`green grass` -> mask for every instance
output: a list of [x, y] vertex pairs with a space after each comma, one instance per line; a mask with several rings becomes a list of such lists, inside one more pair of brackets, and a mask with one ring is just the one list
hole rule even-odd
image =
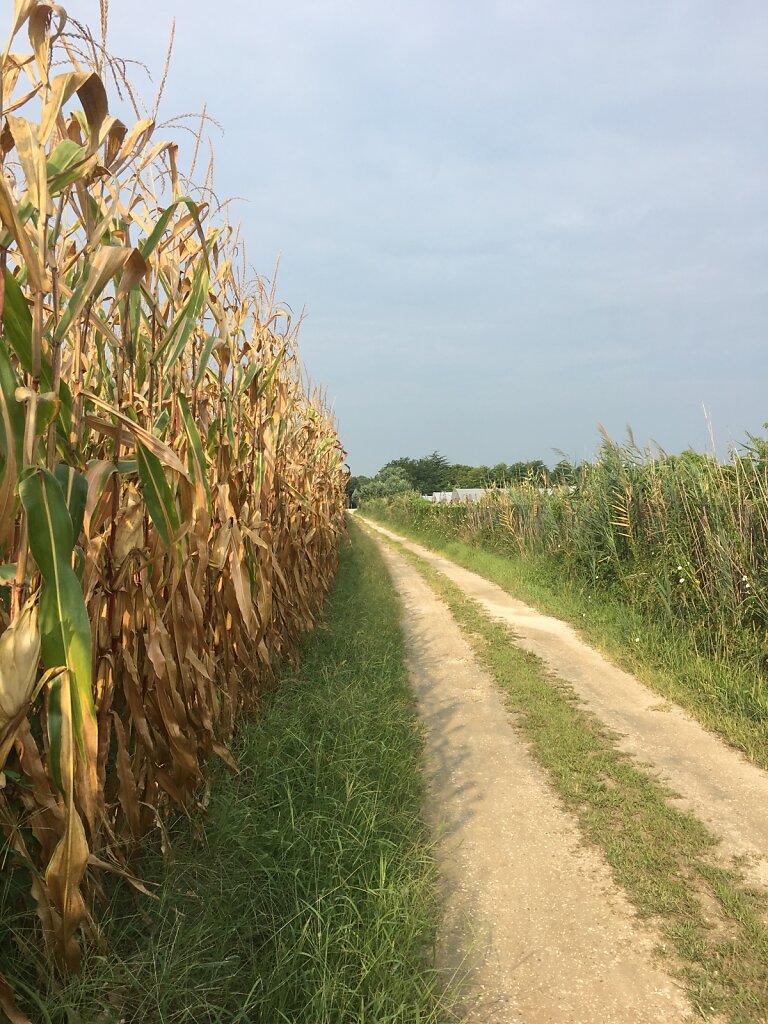
[[768, 727], [756, 708], [763, 695], [754, 693], [756, 687], [763, 687], [752, 666], [733, 659], [725, 661], [700, 653], [691, 634], [677, 624], [652, 618], [606, 590], [582, 587], [565, 577], [551, 557], [502, 554], [458, 540], [449, 540], [434, 532], [421, 531], [366, 510], [365, 515], [436, 551], [501, 586], [507, 592], [546, 613], [572, 623], [587, 641], [603, 651], [618, 665], [638, 676], [654, 690], [684, 707], [704, 725], [721, 735], [728, 743], [743, 751], [750, 760], [768, 770]]
[[734, 1024], [757, 1024], [768, 1019], [768, 904], [764, 895], [747, 889], [736, 873], [717, 862], [716, 841], [698, 820], [668, 804], [669, 792], [616, 746], [611, 734], [577, 700], [572, 689], [549, 672], [537, 658], [515, 646], [509, 629], [491, 619], [455, 585], [427, 563], [398, 546], [446, 603], [480, 657], [498, 683], [514, 716], [514, 726], [523, 733], [568, 808], [577, 816], [583, 835], [602, 850], [616, 877], [641, 915], [652, 918], [661, 932], [671, 967], [684, 979], [693, 1006], [706, 1018], [719, 1014]]
[[[421, 737], [408, 687], [399, 622], [399, 604], [374, 543], [353, 526], [323, 625], [308, 642], [300, 670], [285, 678], [257, 721], [244, 722], [235, 753], [241, 773], [215, 772], [208, 813], [196, 837], [184, 821], [171, 830], [172, 858], [148, 856], [139, 871], [158, 885], [159, 901], [135, 901], [121, 888], [114, 893], [103, 929], [109, 952], [89, 954], [82, 975], [24, 1005], [33, 1019], [58, 1024], [234, 1024], [238, 1022], [273, 1024], [432, 1024], [450, 1018], [432, 956], [439, 913], [435, 868], [427, 829], [422, 820]], [[0, 950], [0, 971], [33, 992], [38, 986], [28, 961]]]

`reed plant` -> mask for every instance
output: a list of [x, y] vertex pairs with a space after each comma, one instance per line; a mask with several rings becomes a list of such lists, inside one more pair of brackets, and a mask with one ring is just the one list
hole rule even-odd
[[638, 447], [632, 440], [620, 445], [606, 435], [595, 460], [581, 466], [574, 486], [545, 487], [533, 480], [489, 492], [478, 505], [433, 505], [412, 494], [367, 503], [363, 511], [444, 541], [459, 540], [514, 558], [534, 559], [587, 595], [606, 595], [638, 611], [640, 618], [684, 632], [696, 654], [749, 669], [750, 691], [738, 695], [745, 713], [763, 721], [768, 715], [768, 444], [753, 436], [726, 461], [690, 451], [674, 456]]
[[[118, 874], [142, 890], [130, 859], [173, 807], [190, 814], [204, 796], [205, 762], [214, 754], [235, 768], [229, 745], [237, 709], [254, 707], [278, 664], [313, 623], [336, 568], [347, 470], [331, 413], [300, 368], [296, 324], [263, 283], [247, 276], [236, 231], [216, 210], [210, 175], [198, 189], [180, 172], [177, 142], [157, 139], [153, 114], [144, 116], [128, 82], [121, 80], [138, 116], [130, 126], [109, 113], [107, 85], [123, 73], [82, 25], [70, 31], [63, 8], [40, 0], [14, 0], [10, 34], [0, 60], [0, 314], [0, 817], [4, 923], [20, 905], [34, 905], [38, 923], [22, 931], [0, 924], [0, 943], [11, 940], [65, 970], [78, 968], [84, 940], [95, 939], [104, 873]], [[0, 1008], [12, 1010], [11, 984], [0, 976]]]

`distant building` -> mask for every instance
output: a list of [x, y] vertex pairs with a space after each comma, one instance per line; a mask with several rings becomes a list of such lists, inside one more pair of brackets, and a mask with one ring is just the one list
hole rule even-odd
[[448, 491], [436, 492], [432, 494], [429, 500], [436, 504], [447, 504], [451, 502], [452, 498], [452, 492]]
[[456, 488], [453, 491], [449, 500], [453, 503], [457, 503], [462, 504], [479, 502], [486, 492], [485, 488]]
[[569, 494], [574, 494], [577, 486], [571, 485], [566, 486], [560, 485], [554, 489], [552, 486], [546, 488], [542, 487], [538, 488], [539, 493], [549, 495], [547, 496], [552, 496], [556, 491], [561, 493], [566, 492]]

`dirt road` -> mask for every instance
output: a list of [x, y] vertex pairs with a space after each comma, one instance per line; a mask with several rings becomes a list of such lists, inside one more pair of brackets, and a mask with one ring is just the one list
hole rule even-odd
[[584, 642], [568, 624], [541, 613], [513, 597], [488, 580], [370, 521], [365, 521], [375, 530], [398, 541], [443, 573], [492, 616], [512, 627], [520, 646], [541, 658], [556, 675], [570, 683], [584, 704], [619, 735], [619, 746], [654, 769], [660, 779], [681, 796], [677, 805], [692, 812], [721, 840], [720, 851], [725, 858], [740, 857], [740, 868], [749, 882], [768, 887], [768, 774], [703, 727], [678, 706], [664, 700], [628, 673], [621, 670]]
[[682, 990], [653, 957], [657, 936], [637, 918], [598, 850], [583, 844], [576, 827], [510, 721], [495, 684], [481, 667], [446, 607], [402, 556], [382, 543], [382, 550], [402, 600], [410, 670], [426, 733], [429, 785], [429, 813], [438, 835], [447, 917], [441, 954], [444, 964], [466, 972], [464, 1013], [473, 1024], [626, 1024], [675, 1024], [693, 1019]]

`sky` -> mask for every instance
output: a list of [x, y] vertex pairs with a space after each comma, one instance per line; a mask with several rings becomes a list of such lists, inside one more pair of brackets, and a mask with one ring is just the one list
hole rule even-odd
[[[353, 473], [371, 474], [390, 459], [441, 451], [450, 461], [474, 464], [590, 457], [599, 445], [598, 423], [621, 440], [629, 423], [639, 443], [653, 441], [669, 452], [709, 446], [709, 420], [720, 451], [761, 430], [768, 417], [768, 6], [763, 1], [456, 0], [111, 0], [109, 49], [144, 62], [159, 82], [172, 19], [176, 17], [175, 46], [159, 120], [207, 108], [224, 132], [214, 131], [217, 193], [243, 198], [233, 205], [255, 270], [270, 278], [279, 256], [278, 294], [296, 312], [306, 309], [300, 344], [304, 365], [315, 381], [326, 385]], [[98, 0], [63, 0], [68, 12], [98, 28]], [[154, 86], [138, 68], [134, 78], [149, 98]]]

